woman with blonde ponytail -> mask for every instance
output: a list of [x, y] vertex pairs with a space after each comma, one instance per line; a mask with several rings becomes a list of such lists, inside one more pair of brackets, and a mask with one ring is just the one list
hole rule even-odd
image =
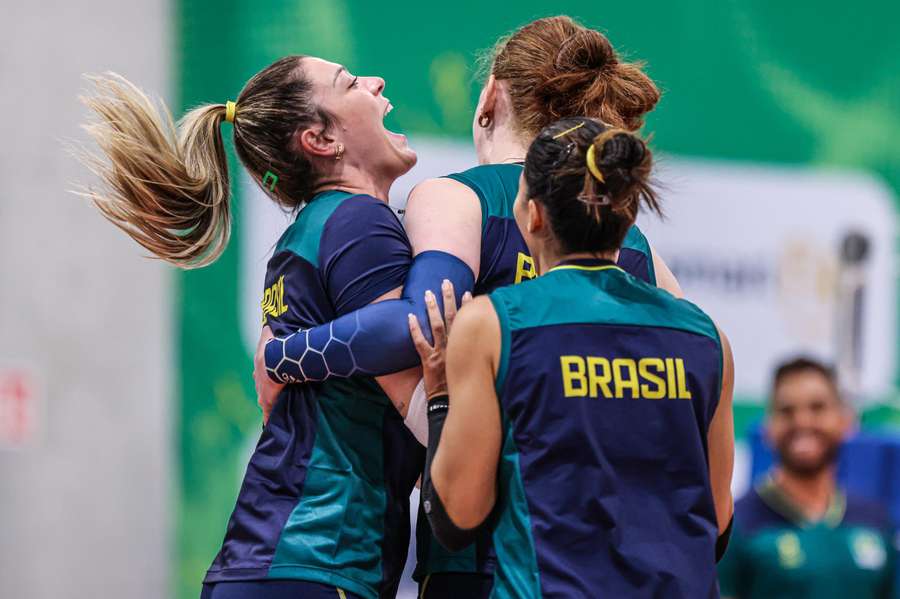
[[167, 112], [160, 113], [150, 98], [125, 78], [111, 73], [108, 77], [91, 77], [98, 93], [83, 98], [84, 102], [101, 120], [85, 126], [107, 159], [88, 155], [88, 165], [107, 183], [107, 191], [87, 193], [103, 215], [155, 256], [181, 268], [194, 268], [207, 265], [216, 260], [226, 247], [230, 234], [230, 189], [228, 168], [220, 126], [225, 117], [225, 105], [208, 105], [193, 110], [183, 117], [176, 128]]
[[[156, 257], [181, 268], [198, 268], [214, 262], [226, 248], [231, 230], [230, 181], [222, 137], [230, 128], [239, 160], [270, 198], [298, 215], [282, 237], [268, 266], [262, 304], [263, 322], [279, 335], [321, 323], [380, 299], [398, 296], [411, 259], [411, 248], [400, 223], [386, 203], [392, 182], [412, 167], [417, 159], [403, 136], [384, 129], [383, 118], [393, 107], [383, 95], [384, 81], [377, 77], [354, 77], [342, 66], [313, 57], [291, 56], [279, 60], [251, 78], [234, 102], [201, 106], [188, 112], [177, 124], [136, 86], [116, 74], [93, 78], [95, 92], [84, 99], [98, 119], [87, 127], [101, 151], [85, 157], [86, 164], [101, 177], [105, 188], [86, 192], [104, 216]], [[373, 599], [394, 597], [409, 545], [409, 495], [421, 469], [422, 452], [375, 380], [359, 376], [314, 386], [289, 385], [282, 391], [252, 457], [220, 550], [206, 576], [202, 596], [207, 599], [356, 598]]]

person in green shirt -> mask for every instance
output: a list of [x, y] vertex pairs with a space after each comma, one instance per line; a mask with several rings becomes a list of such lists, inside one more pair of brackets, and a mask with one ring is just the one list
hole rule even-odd
[[732, 540], [718, 570], [722, 597], [735, 599], [882, 598], [895, 597], [894, 572], [896, 565], [892, 528], [887, 512], [881, 505], [846, 493], [836, 482], [836, 463], [839, 447], [851, 429], [852, 413], [841, 399], [833, 370], [812, 359], [798, 358], [780, 365], [775, 372], [766, 426], [768, 438], [778, 457], [778, 465], [766, 475], [736, 504]]

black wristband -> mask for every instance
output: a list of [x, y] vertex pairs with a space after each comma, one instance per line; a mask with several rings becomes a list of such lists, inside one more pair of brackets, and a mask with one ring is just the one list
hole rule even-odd
[[[427, 401], [429, 420], [432, 412], [446, 412], [449, 408], [449, 396], [445, 394], [443, 395], [439, 395], [432, 398]], [[443, 421], [442, 419], [441, 424], [442, 426]]]
[[436, 453], [443, 427], [449, 407], [449, 399], [448, 395], [439, 395], [428, 400], [426, 413], [428, 422], [428, 445], [426, 449], [426, 456], [423, 480], [423, 489], [426, 482], [430, 484], [430, 472], [433, 459]]
[[437, 540], [445, 547], [452, 551], [458, 551], [470, 545], [476, 538], [480, 527], [469, 529], [461, 529], [453, 523], [431, 481], [431, 466], [438, 447], [443, 427], [449, 408], [449, 398], [446, 394], [429, 399], [427, 413], [429, 428], [429, 434], [422, 488], [422, 505], [428, 520]]

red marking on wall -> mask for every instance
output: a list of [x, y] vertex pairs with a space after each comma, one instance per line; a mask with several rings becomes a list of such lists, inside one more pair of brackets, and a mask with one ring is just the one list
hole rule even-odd
[[33, 378], [27, 371], [15, 369], [5, 370], [0, 369], [0, 447], [19, 447], [29, 444], [37, 434], [37, 395]]

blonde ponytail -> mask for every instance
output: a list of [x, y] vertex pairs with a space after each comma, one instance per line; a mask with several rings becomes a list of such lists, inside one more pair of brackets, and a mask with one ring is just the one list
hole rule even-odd
[[226, 113], [225, 104], [205, 105], [190, 111], [175, 125], [170, 113], [164, 105], [157, 106], [144, 92], [123, 77], [110, 73], [89, 79], [95, 84], [95, 94], [81, 98], [99, 119], [84, 127], [99, 147], [102, 155], [80, 152], [80, 158], [103, 181], [105, 189], [98, 191], [90, 189], [81, 194], [90, 198], [104, 216], [158, 258], [184, 269], [198, 268], [210, 264], [222, 254], [230, 237], [230, 189], [228, 167], [220, 125]]

